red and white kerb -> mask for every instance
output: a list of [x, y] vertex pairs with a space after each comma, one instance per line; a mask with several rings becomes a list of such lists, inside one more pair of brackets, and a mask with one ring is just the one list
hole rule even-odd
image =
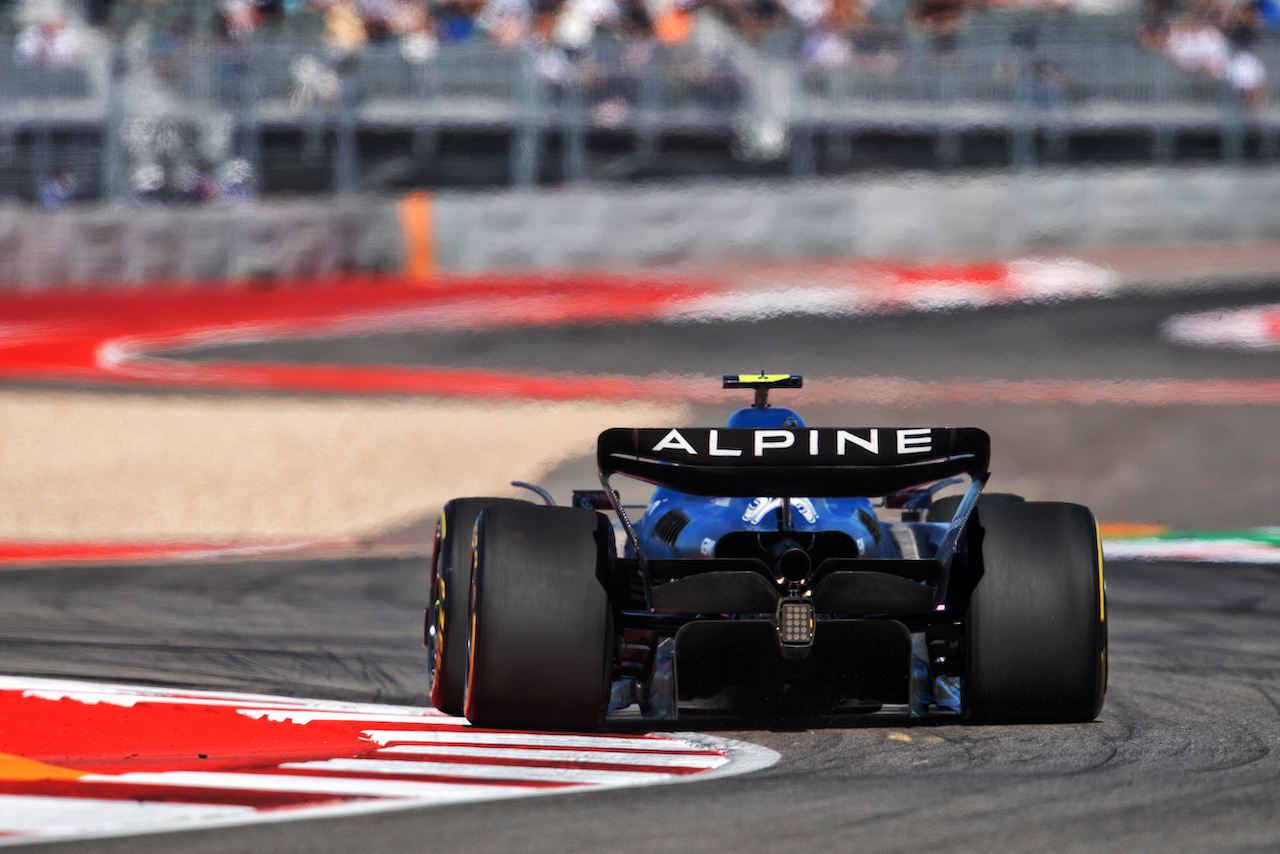
[[567, 792], [591, 788], [648, 785], [743, 773], [772, 765], [779, 756], [763, 747], [700, 735], [530, 733], [479, 729], [429, 708], [294, 699], [274, 696], [170, 690], [17, 677], [0, 678], [0, 844], [43, 838], [100, 837]]

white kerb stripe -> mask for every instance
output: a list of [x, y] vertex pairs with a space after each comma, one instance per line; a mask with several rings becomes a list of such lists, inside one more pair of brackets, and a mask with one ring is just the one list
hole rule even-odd
[[292, 771], [329, 771], [392, 774], [428, 774], [472, 778], [482, 781], [488, 779], [565, 783], [588, 785], [642, 784], [670, 778], [671, 774], [650, 772], [591, 770], [492, 765], [481, 765], [427, 761], [370, 760], [354, 759], [332, 759], [282, 764], [280, 768]]
[[397, 745], [380, 750], [378, 754], [421, 754], [442, 755], [461, 758], [472, 757], [482, 758], [566, 762], [587, 762], [628, 766], [642, 765], [708, 769], [719, 767], [729, 761], [724, 755], [678, 755], [655, 753], [626, 753], [607, 751], [545, 750], [534, 749], [467, 747], [424, 745]]
[[368, 730], [364, 732], [366, 738], [375, 743], [385, 745], [392, 742], [411, 743], [424, 743], [449, 742], [466, 744], [525, 745], [536, 747], [566, 747], [605, 750], [603, 749], [705, 752], [706, 748], [697, 746], [672, 738], [621, 738], [604, 736], [483, 731], [471, 729], [457, 732], [452, 731], [412, 730], [403, 731], [389, 730]]
[[[80, 779], [90, 782], [115, 782], [139, 785], [180, 786], [225, 789], [239, 789], [372, 797], [411, 798], [418, 802], [439, 803], [476, 798], [477, 794], [484, 794], [486, 787], [469, 786], [460, 787], [454, 784], [427, 782], [312, 776], [288, 774], [262, 774], [172, 771], [168, 772], [135, 772], [114, 776], [89, 775]], [[507, 787], [496, 787], [489, 796], [505, 795]]]
[[185, 824], [198, 825], [208, 821], [254, 815], [256, 809], [246, 806], [183, 804], [94, 799], [12, 795], [0, 797], [0, 832], [45, 836], [52, 835], [64, 836], [86, 833], [101, 834], [145, 830], [161, 826], [178, 830]]

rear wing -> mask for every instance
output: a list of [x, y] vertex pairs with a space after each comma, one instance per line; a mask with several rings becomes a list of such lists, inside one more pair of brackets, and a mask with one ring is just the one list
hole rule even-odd
[[668, 428], [608, 429], [598, 437], [597, 460], [602, 481], [617, 473], [687, 494], [722, 497], [791, 496], [798, 497], [878, 497], [960, 475], [984, 482], [988, 473], [990, 446], [988, 433], [976, 428], [881, 428], [798, 428], [790, 429]]

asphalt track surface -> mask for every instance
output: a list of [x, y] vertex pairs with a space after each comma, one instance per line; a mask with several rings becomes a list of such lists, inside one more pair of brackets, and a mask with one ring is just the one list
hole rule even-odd
[[[906, 726], [900, 721], [774, 724], [748, 730], [704, 719], [686, 726], [768, 746], [783, 755], [777, 766], [751, 775], [675, 786], [562, 796], [92, 842], [43, 844], [39, 850], [114, 852], [400, 852], [404, 851], [543, 852], [616, 850], [733, 852], [804, 849], [846, 851], [1272, 851], [1280, 844], [1280, 819], [1275, 810], [1280, 784], [1280, 568], [1112, 563], [1108, 579], [1112, 665], [1108, 698], [1100, 720], [1088, 725], [1011, 727]], [[424, 703], [424, 661], [415, 639], [421, 627], [421, 560], [350, 560], [13, 571], [1, 578], [0, 648], [6, 672], [415, 704]]]
[[477, 331], [434, 331], [222, 345], [161, 354], [195, 361], [350, 364], [452, 365], [488, 369], [540, 370], [584, 374], [715, 374], [767, 368], [818, 377], [898, 376], [913, 379], [981, 378], [1010, 380], [1280, 377], [1280, 351], [1243, 353], [1175, 345], [1161, 338], [1161, 325], [1173, 315], [1280, 301], [1280, 284], [1213, 292], [1125, 295], [1052, 304], [1017, 304], [957, 310], [833, 316], [786, 316], [738, 321], [544, 326]]
[[[702, 719], [682, 725], [764, 745], [783, 755], [777, 766], [750, 775], [683, 785], [414, 810], [369, 816], [38, 846], [41, 851], [149, 852], [656, 851], [736, 852], [802, 849], [846, 851], [1273, 851], [1280, 847], [1280, 567], [1111, 563], [1108, 567], [1111, 684], [1100, 720], [1086, 725], [1013, 727], [909, 726], [898, 720], [742, 724]], [[44, 569], [0, 572], [0, 668], [3, 672], [412, 704], [425, 702], [425, 663], [419, 643], [425, 569], [421, 558], [346, 559]], [[729, 370], [764, 367], [840, 375], [871, 353], [897, 348], [904, 359], [880, 370], [902, 375], [937, 364], [963, 376], [1121, 376], [1277, 376], [1277, 356], [1180, 349], [1153, 337], [1165, 316], [1185, 311], [1276, 301], [1275, 291], [1104, 301], [1052, 307], [1015, 307], [874, 321], [796, 320], [790, 343], [773, 340], [778, 322], [739, 331], [743, 351], [715, 351], [719, 327], [701, 327], [698, 335], [651, 328], [606, 330], [517, 333], [506, 353], [482, 349], [495, 364], [526, 364], [613, 367], [594, 358], [644, 339], [651, 349], [614, 364], [630, 369]], [[1250, 524], [1275, 523], [1278, 415], [1275, 407], [981, 407], [961, 411], [868, 411], [829, 407], [810, 420], [879, 423], [944, 413], [995, 429], [997, 458], [1003, 436], [1024, 442], [1003, 457], [1007, 479], [1039, 484], [1028, 472], [1044, 469], [1094, 480], [1129, 489], [1103, 519], [1138, 519], [1147, 507]], [[423, 363], [474, 365], [459, 345], [398, 336], [428, 350]], [[915, 352], [917, 342], [972, 342], [969, 352]], [[845, 363], [826, 364], [819, 354], [848, 350]], [[578, 475], [583, 461], [574, 461], [552, 479]], [[1073, 335], [1087, 333], [1088, 346], [1067, 347]], [[751, 340], [767, 348], [748, 357]], [[1044, 349], [1038, 361], [1016, 356]]]

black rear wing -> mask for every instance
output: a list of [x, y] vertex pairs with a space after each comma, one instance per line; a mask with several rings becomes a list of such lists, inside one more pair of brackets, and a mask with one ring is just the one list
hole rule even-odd
[[978, 428], [880, 428], [787, 428], [769, 429], [694, 428], [613, 428], [599, 435], [597, 459], [602, 481], [617, 473], [687, 494], [722, 497], [788, 496], [797, 497], [878, 497], [964, 474], [981, 482], [987, 477], [990, 453], [989, 435]]

